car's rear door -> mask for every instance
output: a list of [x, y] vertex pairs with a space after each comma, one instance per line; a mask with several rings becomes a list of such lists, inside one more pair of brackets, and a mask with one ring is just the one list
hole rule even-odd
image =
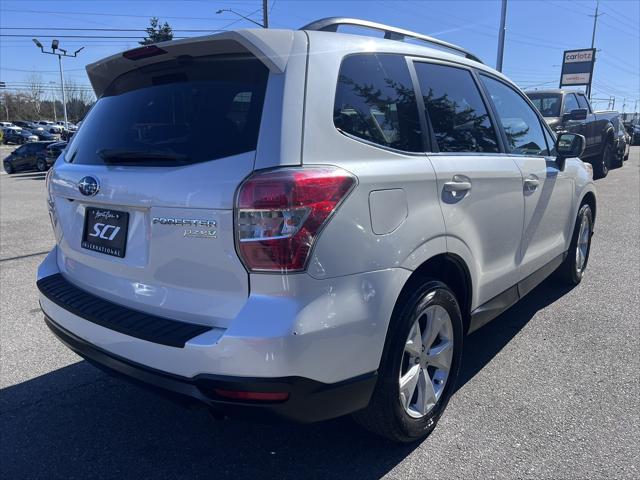
[[517, 283], [517, 267], [516, 262], [522, 231], [523, 214], [522, 179], [520, 171], [512, 158], [502, 152], [502, 142], [473, 70], [463, 66], [432, 61], [413, 60], [431, 136], [431, 152], [428, 156], [436, 172], [440, 201], [445, 222], [448, 250], [468, 251], [479, 275], [477, 287], [477, 303], [481, 304], [507, 290]]
[[568, 247], [573, 225], [572, 211], [574, 186], [571, 174], [560, 168], [555, 157], [551, 155], [552, 145], [547, 145], [553, 140], [536, 109], [527, 101], [526, 97], [500, 78], [482, 72], [479, 76], [499, 120], [506, 147], [513, 160], [521, 170], [523, 179], [521, 195], [524, 199], [524, 220], [521, 245], [515, 260], [519, 267], [519, 277], [524, 278], [546, 266], [552, 268], [559, 260]]

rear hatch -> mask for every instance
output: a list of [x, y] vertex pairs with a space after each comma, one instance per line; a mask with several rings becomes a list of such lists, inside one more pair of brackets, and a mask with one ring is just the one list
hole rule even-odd
[[50, 176], [49, 189], [59, 250], [58, 265], [67, 279], [81, 288], [121, 305], [158, 315], [190, 322], [225, 327], [242, 307], [248, 295], [248, 276], [235, 251], [233, 209], [235, 189], [253, 169], [256, 147], [269, 71], [261, 61], [247, 52], [192, 57], [184, 55], [143, 65], [120, 75], [110, 83], [85, 119]]

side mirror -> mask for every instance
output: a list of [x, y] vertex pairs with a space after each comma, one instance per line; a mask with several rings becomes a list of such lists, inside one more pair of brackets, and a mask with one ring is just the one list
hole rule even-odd
[[578, 108], [580, 109], [575, 109], [571, 111], [567, 114], [565, 114], [564, 119], [567, 120], [574, 120], [578, 121], [581, 120], [585, 120], [587, 117], [588, 112], [587, 109], [583, 108]]
[[565, 159], [568, 158], [580, 157], [583, 153], [585, 148], [585, 137], [579, 134], [567, 133], [563, 133], [558, 135], [555, 146], [555, 149], [557, 153], [557, 161], [560, 165], [560, 169], [564, 168]]

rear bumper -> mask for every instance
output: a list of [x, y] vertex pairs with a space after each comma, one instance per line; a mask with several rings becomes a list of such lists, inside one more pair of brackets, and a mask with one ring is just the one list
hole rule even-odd
[[179, 314], [173, 314], [168, 322], [159, 317], [140, 313], [148, 311], [141, 304], [138, 309], [124, 304], [104, 305], [99, 295], [76, 295], [73, 278], [62, 272], [62, 276], [70, 285], [47, 288], [45, 283], [59, 275], [57, 248], [53, 249], [38, 268], [38, 283], [44, 290], [39, 297], [43, 312], [58, 325], [97, 348], [112, 355], [157, 371], [184, 378], [192, 379], [204, 374], [235, 378], [305, 378], [324, 384], [334, 384], [378, 370], [393, 306], [410, 272], [400, 268], [365, 273], [317, 281], [305, 274], [285, 276], [254, 275], [251, 280], [251, 291], [239, 312], [225, 329], [209, 323], [203, 333], [176, 337], [182, 320]]
[[[320, 421], [338, 417], [358, 410], [367, 406], [376, 383], [377, 373], [373, 372], [354, 378], [331, 384], [327, 384], [301, 377], [259, 378], [234, 377], [203, 374], [188, 378], [153, 369], [136, 363], [103, 350], [73, 334], [45, 315], [45, 322], [55, 336], [68, 347], [91, 363], [106, 371], [159, 391], [174, 394], [201, 402], [221, 412], [235, 416], [258, 416], [262, 419], [265, 414], [279, 418], [304, 423]], [[228, 401], [216, 394], [215, 389], [254, 392], [288, 392], [288, 399], [280, 402], [248, 401]]]

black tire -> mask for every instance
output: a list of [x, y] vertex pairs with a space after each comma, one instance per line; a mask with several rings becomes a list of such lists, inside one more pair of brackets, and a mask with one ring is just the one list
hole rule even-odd
[[603, 147], [601, 155], [596, 159], [593, 165], [594, 174], [594, 178], [597, 179], [603, 178], [607, 176], [610, 169], [613, 161], [614, 153], [613, 145], [610, 139], [607, 139]]
[[48, 168], [47, 165], [46, 160], [42, 159], [38, 159], [36, 165], [37, 170], [40, 172], [46, 172]]
[[3, 166], [5, 171], [7, 174], [11, 174], [14, 173], [14, 169], [11, 163], [7, 162], [4, 162]]
[[611, 167], [614, 168], [619, 168], [623, 166], [624, 159], [623, 161], [624, 154], [624, 150], [620, 153], [617, 149], [612, 156], [612, 160]]
[[[574, 286], [581, 282], [588, 264], [591, 244], [591, 238], [593, 234], [593, 215], [590, 206], [586, 203], [581, 205], [577, 215], [572, 237], [567, 256], [557, 271], [557, 277], [564, 283]], [[577, 250], [581, 224], [584, 217], [586, 217], [589, 227], [589, 233], [586, 253], [582, 267], [578, 268], [578, 259]]]
[[[463, 323], [458, 302], [453, 292], [442, 282], [429, 279], [423, 279], [410, 287], [410, 293], [399, 300], [391, 320], [378, 373], [378, 380], [370, 402], [367, 408], [353, 414], [355, 421], [371, 432], [396, 442], [408, 443], [425, 438], [435, 427], [456, 387], [457, 377], [462, 357], [463, 337]], [[420, 318], [427, 307], [437, 304], [445, 309], [451, 320], [453, 335], [453, 355], [447, 380], [439, 398], [429, 412], [421, 418], [411, 417], [405, 410], [400, 401], [400, 391], [399, 380], [404, 359], [405, 346], [409, 332], [416, 320]]]

